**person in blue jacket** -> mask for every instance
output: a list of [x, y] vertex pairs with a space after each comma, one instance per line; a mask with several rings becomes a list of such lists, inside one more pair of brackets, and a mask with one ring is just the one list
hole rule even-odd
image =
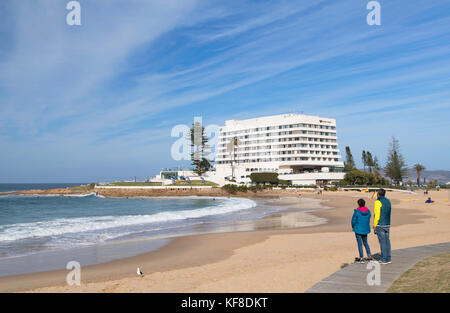
[[359, 258], [355, 258], [357, 262], [364, 263], [363, 252], [362, 244], [365, 247], [367, 255], [367, 260], [371, 260], [372, 258], [370, 249], [369, 245], [367, 241], [367, 235], [371, 232], [370, 227], [370, 223], [371, 213], [369, 209], [365, 205], [365, 200], [360, 199], [356, 202], [358, 203], [358, 208], [354, 210], [351, 223], [353, 231], [355, 234], [358, 246], [359, 254]]

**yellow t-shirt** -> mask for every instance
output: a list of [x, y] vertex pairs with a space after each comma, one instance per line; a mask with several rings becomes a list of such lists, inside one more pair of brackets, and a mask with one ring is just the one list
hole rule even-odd
[[378, 224], [380, 218], [380, 214], [382, 205], [381, 201], [377, 200], [376, 200], [374, 204], [374, 222], [373, 227], [375, 228]]

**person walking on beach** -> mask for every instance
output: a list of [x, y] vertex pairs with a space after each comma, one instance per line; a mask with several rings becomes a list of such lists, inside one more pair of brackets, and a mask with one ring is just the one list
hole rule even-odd
[[374, 232], [377, 236], [379, 241], [381, 251], [381, 255], [380, 264], [387, 264], [391, 263], [391, 245], [389, 235], [390, 235], [391, 213], [391, 204], [390, 200], [385, 197], [386, 191], [382, 188], [377, 191], [377, 199], [374, 205], [374, 225], [373, 223]]
[[354, 210], [351, 223], [353, 231], [355, 234], [357, 242], [359, 254], [359, 258], [355, 258], [355, 262], [364, 263], [363, 245], [365, 247], [367, 255], [367, 260], [372, 260], [370, 248], [367, 239], [367, 235], [371, 232], [370, 227], [370, 223], [371, 213], [369, 209], [365, 205], [365, 200], [361, 199], [357, 200], [358, 208]]

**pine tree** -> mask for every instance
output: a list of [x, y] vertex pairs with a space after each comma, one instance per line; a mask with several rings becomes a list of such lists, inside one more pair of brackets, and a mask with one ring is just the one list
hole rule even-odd
[[210, 146], [206, 144], [209, 141], [205, 133], [205, 129], [200, 122], [196, 121], [192, 125], [189, 135], [191, 143], [191, 159], [193, 167], [193, 171], [199, 176], [211, 169], [211, 161], [206, 157], [211, 153], [209, 152]]
[[368, 150], [366, 153], [367, 163], [367, 165], [369, 169], [369, 172], [372, 173], [372, 169], [374, 166], [374, 160], [370, 152]]
[[366, 171], [367, 159], [367, 155], [365, 150], [363, 150], [362, 153], [362, 161], [364, 169], [364, 171]]
[[398, 185], [402, 180], [407, 173], [407, 168], [403, 156], [400, 151], [399, 141], [393, 136], [388, 154], [387, 161], [385, 169], [385, 173], [387, 177], [391, 178], [394, 183]]
[[373, 171], [376, 176], [381, 178], [382, 176], [380, 172], [380, 168], [378, 159], [375, 155], [373, 158]]
[[346, 146], [345, 151], [346, 149], [346, 161], [344, 162], [345, 168], [344, 166], [344, 171], [347, 172], [353, 169], [355, 169], [355, 165], [353, 157], [349, 146]]

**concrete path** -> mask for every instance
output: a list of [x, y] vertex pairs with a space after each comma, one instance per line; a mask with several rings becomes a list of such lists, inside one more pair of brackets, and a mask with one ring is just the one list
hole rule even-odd
[[398, 277], [414, 265], [425, 258], [431, 256], [446, 253], [450, 253], [450, 242], [396, 250], [392, 250], [392, 264], [380, 265], [380, 285], [369, 286], [367, 282], [367, 275], [375, 269], [373, 268], [368, 268], [368, 264], [353, 263], [347, 266], [335, 273], [329, 276], [306, 291], [308, 293], [348, 293], [357, 292], [380, 293], [385, 292]]

